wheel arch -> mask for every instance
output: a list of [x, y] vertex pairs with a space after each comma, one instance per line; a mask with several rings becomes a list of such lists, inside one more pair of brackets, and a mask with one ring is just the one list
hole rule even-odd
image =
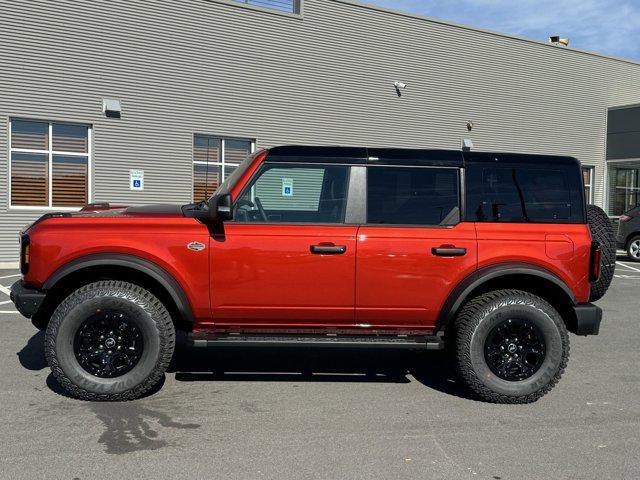
[[575, 313], [573, 307], [577, 303], [574, 294], [565, 282], [553, 273], [539, 266], [525, 263], [507, 263], [484, 267], [465, 278], [454, 289], [445, 302], [436, 323], [436, 331], [445, 331], [453, 322], [457, 314], [466, 302], [488, 291], [502, 289], [520, 289], [537, 295], [548, 301], [558, 310], [569, 330], [573, 329], [576, 323]]
[[172, 317], [177, 328], [189, 330], [194, 321], [193, 313], [188, 299], [183, 289], [173, 276], [163, 268], [152, 261], [130, 254], [105, 254], [89, 255], [72, 260], [52, 273], [44, 283], [43, 288], [47, 293], [50, 302], [45, 301], [37, 313], [43, 321], [50, 315], [60, 301], [68, 295], [70, 291], [82, 285], [95, 281], [107, 279], [121, 280], [137, 283], [141, 286], [148, 289], [164, 303]]

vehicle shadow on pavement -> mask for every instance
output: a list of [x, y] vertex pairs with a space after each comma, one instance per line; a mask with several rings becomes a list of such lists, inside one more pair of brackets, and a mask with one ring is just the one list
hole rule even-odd
[[[177, 338], [176, 352], [167, 372], [175, 374], [175, 380], [182, 382], [256, 381], [273, 382], [299, 382], [396, 383], [403, 384], [411, 382], [410, 376], [427, 387], [450, 395], [471, 399], [469, 392], [458, 381], [444, 352], [393, 350], [284, 347], [240, 348], [224, 347], [200, 348], [189, 346], [182, 335]], [[17, 354], [20, 363], [26, 370], [37, 371], [48, 368], [43, 350], [44, 332], [34, 334]], [[50, 373], [46, 382], [49, 389], [62, 396], [69, 396]], [[145, 396], [152, 396], [162, 388], [163, 380]]]
[[179, 340], [176, 347], [176, 353], [168, 371], [175, 373], [175, 380], [185, 382], [247, 381], [282, 382], [342, 382], [411, 383], [410, 376], [427, 387], [454, 396], [471, 399], [470, 394], [458, 381], [444, 352], [430, 352], [422, 351], [333, 348], [274, 347], [250, 348], [214, 347], [210, 348], [192, 347]]
[[45, 331], [39, 331], [30, 338], [25, 346], [17, 354], [20, 363], [26, 370], [37, 371], [47, 368], [47, 364], [44, 353], [44, 343]]

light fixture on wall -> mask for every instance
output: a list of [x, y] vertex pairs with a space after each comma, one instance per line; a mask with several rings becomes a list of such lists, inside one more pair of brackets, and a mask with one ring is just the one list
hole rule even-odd
[[107, 118], [121, 118], [122, 107], [120, 99], [103, 98], [103, 112]]
[[471, 132], [474, 126], [474, 122], [470, 120], [466, 122], [466, 127], [469, 132]]

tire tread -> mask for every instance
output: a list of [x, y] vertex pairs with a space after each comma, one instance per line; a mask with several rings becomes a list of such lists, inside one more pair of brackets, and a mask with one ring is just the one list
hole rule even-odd
[[[523, 404], [535, 402], [554, 388], [566, 369], [570, 352], [569, 338], [566, 327], [559, 315], [551, 305], [543, 299], [531, 293], [520, 290], [496, 290], [481, 295], [468, 302], [461, 310], [456, 320], [455, 357], [458, 374], [467, 387], [481, 399], [490, 403], [511, 404]], [[472, 334], [486, 315], [492, 311], [495, 304], [511, 304], [523, 302], [542, 311], [554, 321], [560, 333], [563, 349], [561, 362], [556, 373], [544, 387], [534, 392], [524, 395], [507, 395], [493, 391], [480, 381], [474, 370], [471, 359], [471, 348]]]
[[[60, 304], [54, 312], [47, 328], [44, 344], [45, 356], [54, 376], [61, 386], [75, 398], [92, 401], [128, 401], [141, 397], [158, 383], [167, 369], [172, 358], [175, 347], [175, 331], [172, 318], [162, 302], [150, 292], [138, 285], [118, 280], [107, 280], [88, 284], [76, 290], [64, 300]], [[55, 345], [58, 331], [64, 319], [70, 310], [88, 298], [93, 298], [103, 295], [113, 296], [115, 290], [118, 296], [129, 299], [147, 311], [156, 324], [160, 335], [160, 354], [153, 371], [144, 381], [132, 388], [123, 392], [110, 394], [90, 392], [74, 384], [64, 372], [58, 361]]]
[[593, 240], [597, 241], [600, 245], [602, 254], [601, 259], [601, 271], [600, 278], [591, 284], [590, 302], [596, 301], [602, 298], [607, 291], [611, 283], [614, 276], [616, 263], [616, 242], [614, 230], [611, 221], [607, 215], [601, 208], [594, 205], [587, 205], [587, 219]]

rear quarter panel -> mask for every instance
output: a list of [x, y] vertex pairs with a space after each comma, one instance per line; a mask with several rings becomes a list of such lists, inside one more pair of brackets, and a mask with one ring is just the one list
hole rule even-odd
[[589, 270], [591, 243], [590, 231], [586, 224], [538, 224], [516, 223], [476, 223], [478, 247], [478, 268], [500, 263], [517, 262], [529, 263], [544, 268], [558, 277], [572, 290], [578, 302], [588, 302], [590, 293]]

